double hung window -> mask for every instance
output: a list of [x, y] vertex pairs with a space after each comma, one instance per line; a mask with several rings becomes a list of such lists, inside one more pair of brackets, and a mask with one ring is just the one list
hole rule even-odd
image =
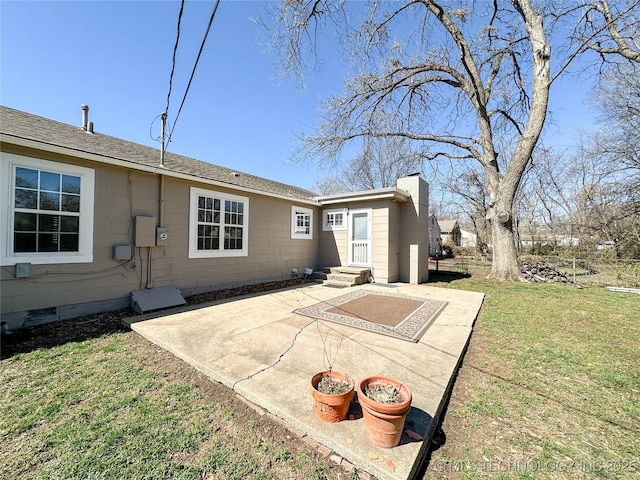
[[338, 230], [347, 230], [346, 213], [344, 209], [335, 209], [333, 210], [325, 210], [323, 213], [323, 230], [327, 231]]
[[306, 208], [295, 206], [292, 207], [291, 230], [291, 238], [296, 239], [313, 239], [313, 210]]
[[3, 232], [7, 232], [5, 247], [2, 252], [2, 264], [22, 262], [38, 264], [80, 262], [92, 262], [94, 173], [92, 169], [8, 154], [2, 154], [2, 168], [4, 179], [2, 185], [2, 198], [10, 198], [10, 207], [2, 213]]
[[192, 187], [191, 192], [190, 227], [190, 241], [189, 258], [195, 258], [229, 256], [246, 256], [248, 252], [248, 198], [239, 196]]

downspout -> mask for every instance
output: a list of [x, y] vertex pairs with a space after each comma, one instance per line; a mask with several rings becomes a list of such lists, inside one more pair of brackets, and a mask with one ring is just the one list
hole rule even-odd
[[149, 246], [148, 249], [147, 270], [147, 277], [146, 288], [148, 289], [152, 288], [151, 272], [152, 270], [151, 266], [152, 260], [152, 248], [154, 247]]

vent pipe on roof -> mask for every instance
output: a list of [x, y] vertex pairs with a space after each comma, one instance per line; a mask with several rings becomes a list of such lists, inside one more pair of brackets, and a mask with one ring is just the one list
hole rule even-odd
[[81, 128], [86, 131], [87, 131], [88, 127], [88, 116], [89, 106], [85, 104], [81, 104], [82, 114], [82, 126]]
[[85, 132], [89, 133], [93, 133], [93, 122], [89, 122], [89, 105], [88, 105], [83, 104], [79, 107], [82, 108], [82, 128]]
[[83, 104], [82, 106], [81, 104], [82, 114], [82, 126], [81, 128], [86, 132], [92, 134], [94, 133], [93, 122], [89, 122], [88, 119], [89, 106], [85, 104]]

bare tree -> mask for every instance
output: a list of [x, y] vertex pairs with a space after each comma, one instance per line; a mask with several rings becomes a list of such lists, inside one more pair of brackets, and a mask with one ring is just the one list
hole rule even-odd
[[628, 174], [636, 176], [640, 175], [640, 64], [636, 65], [627, 65], [618, 69], [615, 74], [608, 72], [604, 75], [603, 80], [594, 91], [594, 102], [600, 113], [601, 128], [598, 137], [592, 142], [594, 151], [609, 163], [614, 163], [627, 170]]
[[477, 236], [477, 250], [481, 253], [487, 253], [488, 247], [491, 241], [490, 227], [487, 218], [488, 213], [487, 196], [482, 171], [474, 166], [470, 166], [466, 169], [458, 171], [453, 168], [447, 174], [442, 176], [439, 182], [441, 188], [452, 195], [448, 206], [449, 210], [454, 209], [456, 213], [451, 216], [469, 222]]
[[412, 173], [421, 172], [423, 160], [421, 155], [411, 150], [409, 143], [402, 137], [369, 137], [364, 139], [364, 144], [362, 152], [350, 161], [343, 174], [345, 182], [351, 185], [356, 189], [364, 190], [390, 187], [394, 185], [397, 179]]
[[563, 235], [579, 239], [579, 247], [585, 255], [592, 253], [595, 246], [604, 242], [613, 242], [620, 256], [626, 251], [632, 251], [629, 244], [635, 241], [637, 219], [640, 212], [640, 191], [637, 187], [637, 181], [621, 163], [608, 158], [599, 152], [599, 135], [584, 138], [583, 145], [572, 152], [562, 152], [541, 148], [532, 161], [530, 170], [518, 196], [518, 214], [520, 231], [533, 235], [543, 233], [551, 234], [558, 238]]
[[351, 190], [351, 186], [344, 182], [342, 175], [327, 175], [316, 181], [310, 188], [314, 192], [320, 195], [329, 195], [347, 192]]
[[364, 143], [361, 153], [347, 161], [345, 165], [340, 164], [331, 169], [331, 173], [317, 181], [312, 190], [325, 195], [349, 191], [365, 190], [385, 188], [395, 185], [397, 179], [417, 172], [422, 174], [423, 166], [423, 159], [421, 154], [412, 151], [408, 141], [402, 138], [388, 137], [379, 138], [375, 137], [362, 139]]
[[516, 199], [516, 206], [519, 235], [526, 234], [532, 237], [543, 234], [572, 236], [577, 233], [571, 228], [569, 220], [574, 210], [572, 201], [575, 191], [569, 188], [573, 183], [575, 171], [573, 157], [568, 152], [539, 145], [534, 154], [522, 183]]
[[600, 230], [609, 236], [608, 240], [614, 241], [618, 256], [637, 257], [640, 253], [640, 245], [637, 240], [640, 212], [640, 65], [627, 64], [617, 68], [615, 74], [609, 70], [596, 90], [596, 95], [600, 117], [600, 130], [586, 142], [586, 155], [596, 159], [598, 167], [609, 174], [604, 178], [607, 184], [605, 202], [601, 202], [597, 211], [602, 211]]
[[604, 64], [615, 60], [617, 56], [629, 61], [640, 63], [640, 17], [637, 11], [637, 1], [631, 0], [616, 1], [612, 6], [608, 0], [597, 0], [578, 4], [574, 10], [580, 14], [573, 38], [577, 42], [578, 46], [575, 53], [580, 53], [587, 49], [597, 53]]
[[[493, 257], [491, 276], [503, 280], [521, 278], [513, 226], [514, 199], [545, 122], [551, 84], [551, 44], [543, 20], [554, 13], [555, 5], [534, 5], [528, 0], [481, 2], [439, 2], [431, 0], [396, 2], [372, 2], [366, 11], [356, 2], [322, 0], [283, 1], [274, 17], [273, 38], [283, 54], [282, 65], [288, 72], [301, 73], [309, 56], [314, 54], [319, 33], [327, 23], [333, 23], [344, 36], [344, 46], [354, 65], [354, 72], [345, 84], [345, 92], [326, 101], [317, 135], [306, 136], [298, 158], [334, 162], [345, 146], [360, 138], [401, 137], [415, 142], [427, 160], [475, 161], [480, 165], [487, 198], [487, 216], [491, 230]], [[583, 43], [558, 62], [558, 71], [562, 72], [592, 39], [585, 27]], [[618, 27], [614, 19], [606, 23], [609, 37]], [[565, 12], [567, 18], [584, 13], [574, 8]], [[350, 24], [352, 16], [359, 18], [355, 25]], [[567, 21], [562, 15], [555, 15], [559, 21]]]

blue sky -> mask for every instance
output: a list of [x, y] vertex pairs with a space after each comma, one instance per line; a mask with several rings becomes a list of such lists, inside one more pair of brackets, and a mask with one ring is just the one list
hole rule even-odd
[[[158, 148], [159, 123], [156, 117], [165, 110], [180, 1], [13, 1], [3, 0], [0, 4], [1, 28], [1, 66], [0, 101], [3, 105], [74, 125], [81, 125], [81, 104], [88, 104], [95, 131]], [[321, 51], [322, 70], [307, 74], [305, 89], [277, 79], [276, 60], [259, 41], [264, 35], [263, 28], [251, 19], [265, 14], [266, 1], [221, 1], [195, 76], [168, 149], [173, 152], [297, 186], [309, 187], [325, 174], [312, 164], [290, 164], [287, 159], [295, 144], [295, 133], [312, 132], [321, 99], [342, 91], [344, 72], [339, 55]], [[567, 79], [552, 92], [551, 113], [556, 125], [549, 125], [547, 139], [551, 144], [572, 144], [579, 128], [590, 128], [594, 117], [585, 102], [591, 84]], [[186, 1], [168, 120], [174, 122], [211, 13], [213, 2]]]

